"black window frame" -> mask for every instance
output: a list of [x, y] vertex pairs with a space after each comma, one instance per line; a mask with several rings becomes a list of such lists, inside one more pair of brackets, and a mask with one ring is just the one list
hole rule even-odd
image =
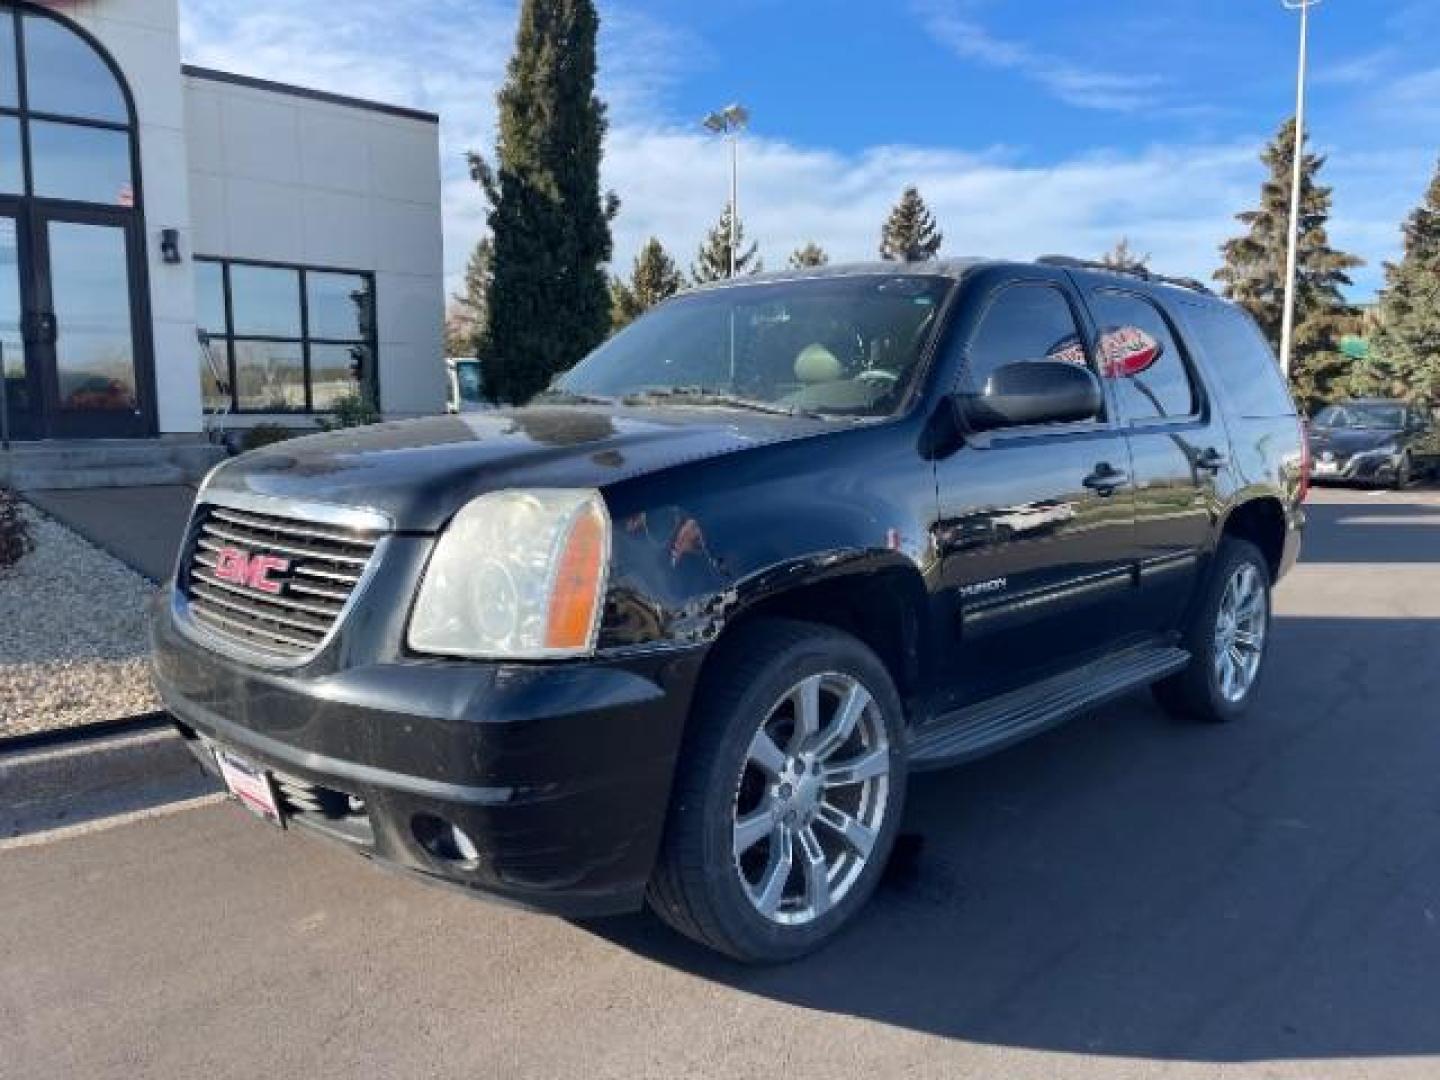
[[[1135, 418], [1125, 415], [1123, 397], [1115, 386], [1107, 387], [1107, 396], [1113, 399], [1116, 422], [1124, 429], [1148, 428], [1178, 425], [1191, 425], [1206, 422], [1210, 409], [1209, 389], [1194, 359], [1192, 346], [1164, 304], [1147, 293], [1122, 286], [1106, 284], [1090, 290], [1085, 298], [1095, 329], [1094, 354], [1099, 355], [1105, 322], [1099, 318], [1097, 301], [1109, 294], [1133, 299], [1153, 309], [1168, 332], [1176, 348], [1176, 354], [1191, 389], [1192, 411], [1180, 416], [1151, 416]], [[1102, 383], [1120, 383], [1118, 379], [1102, 377]]]
[[[15, 105], [0, 105], [0, 116], [16, 119], [19, 125], [22, 166], [22, 190], [7, 194], [15, 197], [36, 198], [63, 205], [104, 206], [133, 209], [138, 213], [143, 204], [139, 181], [140, 173], [136, 114], [128, 83], [113, 59], [90, 35], [57, 13], [22, 3], [0, 3], [0, 20], [11, 19], [15, 56], [16, 100]], [[30, 108], [25, 33], [26, 17], [48, 19], [73, 35], [94, 52], [114, 76], [126, 110], [127, 120], [115, 121]], [[128, 144], [130, 203], [119, 202], [107, 203], [48, 195], [35, 192], [30, 125], [33, 121], [104, 130], [125, 134]]]
[[[225, 328], [222, 334], [203, 327], [213, 348], [224, 347], [223, 368], [227, 377], [230, 394], [229, 415], [246, 416], [331, 415], [333, 410], [315, 409], [311, 365], [311, 346], [362, 346], [367, 350], [368, 366], [357, 386], [377, 407], [380, 400], [377, 285], [375, 272], [337, 266], [305, 264], [224, 256], [195, 254], [194, 264], [211, 264], [220, 266]], [[230, 269], [235, 266], [282, 270], [295, 273], [299, 292], [299, 337], [236, 333]], [[240, 342], [300, 345], [305, 406], [297, 409], [242, 409], [238, 392], [236, 346]], [[309, 294], [307, 274], [347, 275], [362, 278], [369, 290], [369, 323], [364, 336], [353, 338], [316, 337], [310, 335]]]

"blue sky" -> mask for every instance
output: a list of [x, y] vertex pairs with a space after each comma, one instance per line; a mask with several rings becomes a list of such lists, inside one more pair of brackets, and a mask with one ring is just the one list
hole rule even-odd
[[[905, 183], [918, 183], [946, 233], [945, 252], [1027, 257], [1050, 251], [1096, 256], [1123, 233], [1161, 270], [1209, 278], [1218, 244], [1237, 229], [1232, 214], [1256, 202], [1262, 171], [1255, 154], [1292, 107], [1297, 18], [1273, 0], [733, 0], [720, 4], [657, 0], [602, 0], [602, 93], [612, 106], [604, 179], [624, 201], [616, 227], [616, 268], [624, 269], [646, 235], [657, 234], [685, 265], [725, 199], [726, 157], [698, 128], [697, 117], [734, 99], [746, 103], [755, 118], [742, 148], [742, 213], [769, 266], [782, 266], [789, 250], [813, 238], [841, 259], [873, 257], [879, 223]], [[442, 115], [447, 271], [452, 285], [484, 223], [485, 206], [464, 172], [463, 153], [493, 143], [494, 99], [513, 40], [515, 5], [511, 0], [359, 0], [321, 6], [290, 0], [182, 0], [185, 58], [246, 73], [435, 110]], [[1381, 281], [1381, 262], [1398, 254], [1400, 221], [1423, 192], [1440, 150], [1439, 6], [1434, 0], [1324, 0], [1312, 17], [1311, 133], [1316, 147], [1331, 157], [1323, 177], [1336, 188], [1332, 237], [1370, 264], [1356, 274], [1355, 298], [1367, 299]]]

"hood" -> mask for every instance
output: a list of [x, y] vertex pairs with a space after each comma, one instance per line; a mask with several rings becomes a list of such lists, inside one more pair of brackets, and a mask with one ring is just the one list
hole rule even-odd
[[823, 421], [727, 410], [562, 407], [512, 409], [393, 422], [298, 438], [240, 456], [220, 468], [208, 482], [207, 493], [241, 492], [274, 498], [373, 508], [387, 514], [401, 531], [436, 531], [469, 500], [488, 491], [528, 486], [598, 488], [670, 466], [821, 431], [831, 426]]
[[1398, 430], [1313, 427], [1310, 432], [1310, 441], [1313, 452], [1329, 451], [1339, 456], [1346, 456], [1373, 449], [1401, 438], [1402, 433]]

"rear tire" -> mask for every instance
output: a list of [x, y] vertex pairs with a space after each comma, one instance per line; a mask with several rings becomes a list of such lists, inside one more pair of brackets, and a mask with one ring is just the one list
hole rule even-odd
[[1243, 539], [1226, 535], [1218, 547], [1204, 591], [1198, 599], [1180, 643], [1191, 653], [1191, 662], [1184, 670], [1155, 684], [1152, 691], [1158, 702], [1170, 713], [1184, 719], [1215, 723], [1231, 721], [1245, 712], [1260, 681], [1268, 648], [1271, 613], [1271, 580], [1268, 564], [1258, 548]]
[[851, 636], [821, 625], [767, 618], [742, 629], [709, 661], [696, 697], [676, 777], [662, 849], [646, 895], [650, 906], [670, 926], [700, 943], [747, 963], [776, 963], [798, 958], [829, 941], [870, 898], [891, 852], [903, 810], [906, 782], [902, 705], [886, 667], [870, 649]]

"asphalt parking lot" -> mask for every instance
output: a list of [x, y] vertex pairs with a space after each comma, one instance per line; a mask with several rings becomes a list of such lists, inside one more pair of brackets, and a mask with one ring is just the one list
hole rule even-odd
[[959, 771], [922, 776], [913, 783], [906, 830], [919, 839], [855, 929], [823, 954], [782, 969], [745, 970], [688, 945], [643, 916], [582, 925], [498, 908], [384, 873], [319, 841], [268, 831], [232, 804], [208, 802], [17, 846], [0, 843], [0, 1076], [6, 1079], [295, 1077], [1098, 1076], [1437, 1077], [1440, 1064], [1440, 491], [1322, 491], [1313, 498], [1305, 560], [1279, 591], [1272, 653], [1257, 709], [1239, 725], [1210, 729], [1174, 724], [1139, 694], [1041, 739]]

